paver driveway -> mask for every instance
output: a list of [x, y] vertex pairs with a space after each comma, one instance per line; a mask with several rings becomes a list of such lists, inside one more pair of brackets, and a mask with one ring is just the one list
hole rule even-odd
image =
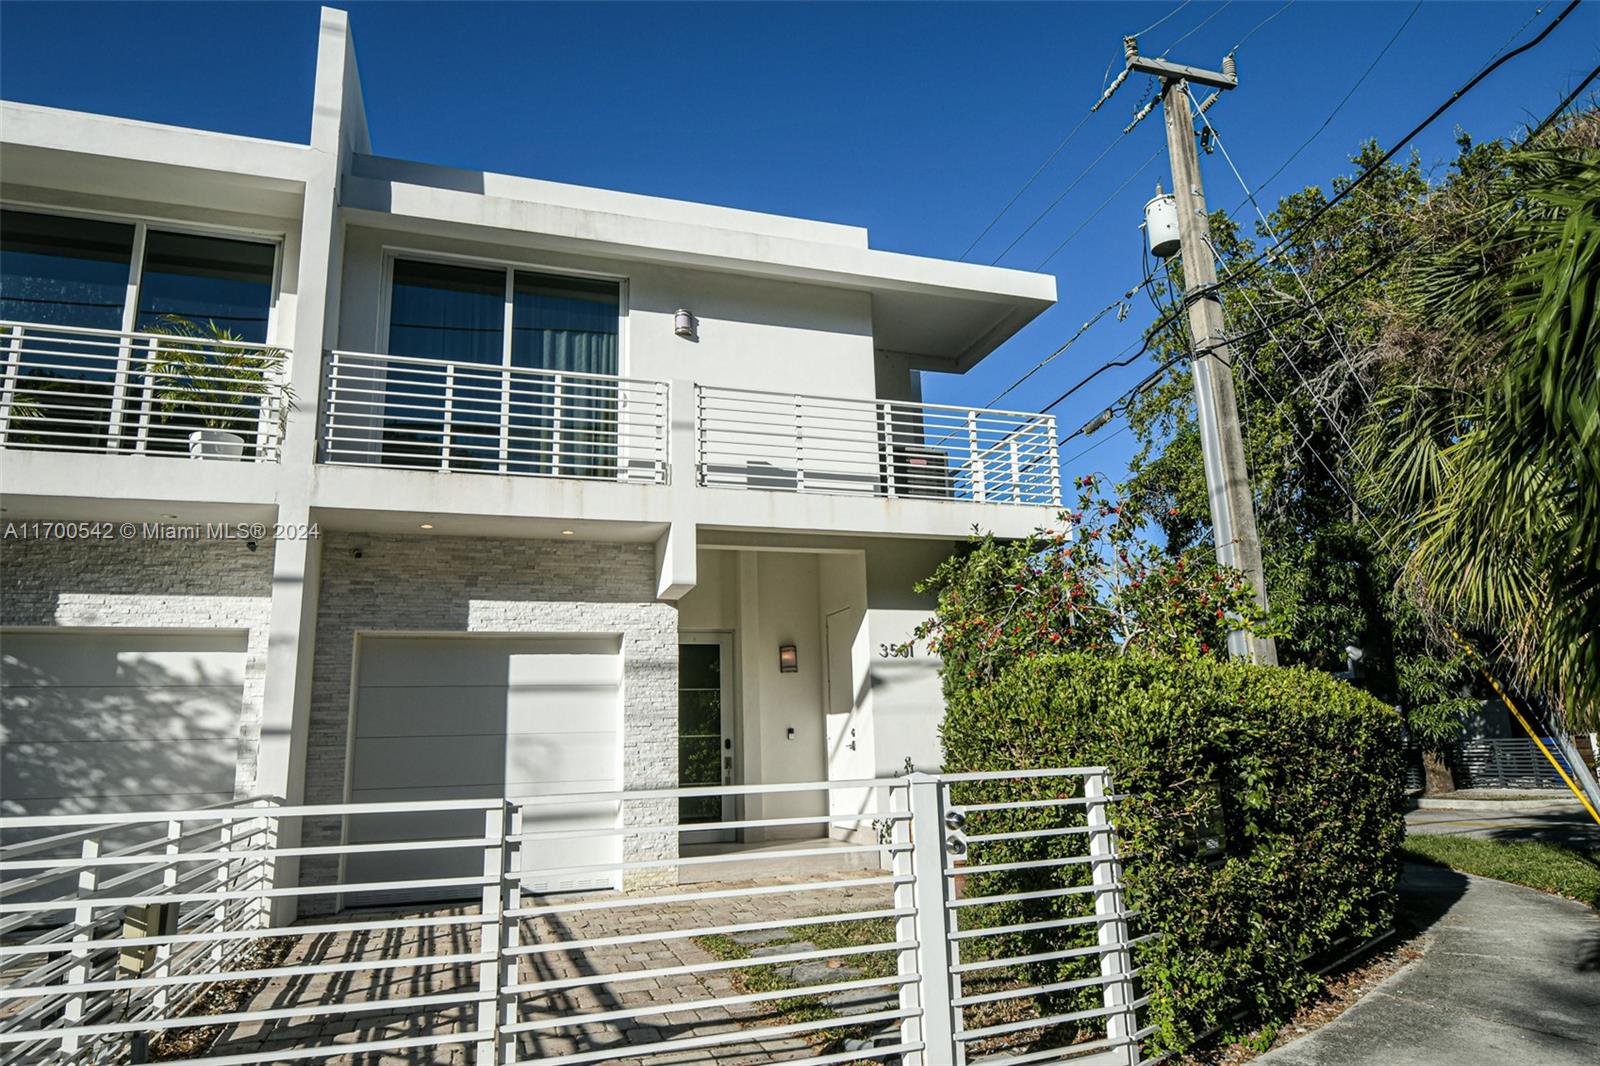
[[[330, 1042], [353, 1043], [474, 1030], [477, 1005], [459, 1004], [404, 1016], [392, 1012], [345, 1015], [317, 1013], [319, 1003], [429, 996], [476, 989], [479, 977], [474, 962], [428, 963], [426, 957], [469, 955], [477, 949], [477, 927], [428, 927], [358, 933], [317, 933], [311, 924], [290, 950], [285, 966], [400, 958], [418, 960], [401, 968], [284, 977], [267, 982], [252, 998], [249, 1011], [307, 1006], [307, 1016], [228, 1027], [213, 1046], [210, 1055], [280, 1050]], [[765, 1003], [674, 1012], [670, 1005], [736, 994], [733, 978], [726, 969], [655, 978], [617, 980], [522, 996], [519, 1015], [526, 1022], [660, 1005], [660, 1010], [635, 1017], [523, 1034], [522, 1055], [535, 1058], [579, 1051], [615, 1050], [617, 1063], [766, 1062], [806, 1057], [817, 1052], [799, 1039], [637, 1058], [628, 1049], [671, 1037], [698, 1036], [775, 1023], [773, 1004]], [[577, 911], [525, 921], [522, 942], [542, 944], [879, 909], [891, 906], [891, 888], [877, 885], [625, 908]], [[682, 966], [702, 968], [715, 959], [688, 937], [671, 937], [580, 949], [565, 948], [523, 957], [518, 980], [531, 982]], [[464, 1063], [473, 1061], [470, 1045], [353, 1054], [325, 1061], [336, 1063]], [[405, 912], [415, 916], [473, 912], [475, 907]], [[851, 1004], [851, 1013], [887, 1005], [881, 1001]], [[751, 881], [717, 887], [750, 887], [777, 882]], [[863, 876], [856, 871], [837, 875], [836, 880]]]

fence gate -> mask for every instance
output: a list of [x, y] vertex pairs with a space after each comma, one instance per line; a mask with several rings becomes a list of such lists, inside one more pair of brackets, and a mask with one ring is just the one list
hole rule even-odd
[[[462, 800], [288, 807], [264, 797], [190, 811], [0, 817], [0, 1063], [118, 1063], [137, 1056], [209, 1063], [352, 1062], [389, 1054], [485, 1064], [764, 1062], [1136, 1066], [1142, 1052], [1133, 913], [1124, 906], [1110, 773], [1103, 768], [1068, 769]], [[351, 881], [348, 859], [386, 849], [418, 856], [402, 880]], [[577, 876], [611, 881], [609, 891], [546, 895], [532, 889]], [[411, 827], [426, 838], [365, 842], [361, 820]], [[731, 819], [699, 820], [709, 797], [730, 798]], [[550, 847], [579, 832], [596, 843], [575, 866], [571, 847]], [[346, 897], [390, 902], [385, 909], [340, 910]], [[570, 828], [575, 804], [593, 820], [591, 829]]]
[[[929, 1064], [1015, 1064], [1069, 1061], [1080, 1066], [1133, 1066], [1141, 1060], [1138, 1012], [1148, 1001], [1135, 995], [1132, 948], [1144, 939], [1131, 936], [1117, 852], [1109, 772], [1093, 769], [911, 777], [912, 835], [938, 836], [941, 847], [913, 849], [917, 889], [929, 891], [928, 904], [919, 908], [917, 931], [928, 998], [922, 1020]], [[1101, 1035], [1084, 1039], [1090, 1027]]]

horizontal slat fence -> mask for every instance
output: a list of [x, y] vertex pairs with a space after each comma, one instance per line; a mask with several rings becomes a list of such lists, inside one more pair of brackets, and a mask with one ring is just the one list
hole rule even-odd
[[[294, 806], [260, 798], [194, 811], [0, 818], [0, 974], [0, 1062], [113, 1063], [150, 1050], [173, 1062], [355, 1061], [386, 1054], [499, 1064], [649, 1063], [735, 1056], [739, 1061], [1021, 1063], [1070, 1045], [1084, 1066], [1132, 1066], [1141, 1042], [1129, 920], [1122, 898], [1108, 775], [1096, 768], [1006, 775], [959, 775], [407, 803]], [[1008, 835], [982, 832], [983, 821], [1020, 808], [1045, 812], [1026, 866], [1042, 892], [986, 897], [985, 878], [1018, 867], [982, 859]], [[1062, 990], [1036, 982], [1035, 960], [1005, 954], [1018, 937], [1057, 935], [1091, 968], [1092, 1009], [1054, 1009]], [[469, 856], [474, 873], [366, 879], [311, 875], [380, 854]], [[447, 837], [349, 844], [352, 821], [446, 812]], [[559, 824], [563, 809], [612, 804], [615, 826], [583, 833], [615, 844], [611, 861], [562, 850], [575, 832]], [[730, 798], [736, 814], [726, 824], [681, 820], [684, 800]], [[176, 907], [175, 925], [138, 930], [127, 924], [152, 902]], [[547, 894], [530, 889], [576, 875], [609, 881], [610, 889]], [[1038, 899], [1082, 901], [1071, 917], [1032, 914]]]

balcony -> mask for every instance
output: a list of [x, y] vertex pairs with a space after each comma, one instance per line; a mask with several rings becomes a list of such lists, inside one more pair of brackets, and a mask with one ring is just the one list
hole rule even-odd
[[5, 361], [0, 383], [0, 446], [8, 449], [201, 457], [260, 462], [278, 462], [290, 395], [282, 379], [286, 353], [270, 346], [195, 334], [122, 332], [0, 320], [0, 354]]
[[1057, 506], [1061, 502], [1054, 418], [1036, 413], [998, 411], [899, 401], [846, 399], [697, 386], [697, 476], [701, 485], [758, 490], [961, 501], [1030, 506]]
[[470, 472], [659, 484], [667, 482], [667, 384], [612, 376], [540, 370], [468, 362], [334, 351], [328, 357], [323, 408], [321, 462], [344, 465], [372, 465], [444, 472]]

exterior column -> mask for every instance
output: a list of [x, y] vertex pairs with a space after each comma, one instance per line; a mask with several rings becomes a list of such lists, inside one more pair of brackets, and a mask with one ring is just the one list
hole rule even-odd
[[[277, 520], [283, 527], [299, 527], [299, 534], [276, 541], [257, 788], [291, 806], [303, 803], [321, 552], [320, 542], [303, 535], [314, 519], [309, 502], [315, 471], [323, 353], [336, 337], [339, 278], [342, 263], [343, 223], [339, 213], [339, 186], [346, 159], [355, 150], [368, 150], [353, 49], [345, 12], [324, 8], [321, 15], [310, 152], [295, 280], [293, 347], [288, 376], [294, 396], [282, 448]], [[273, 888], [299, 884], [299, 860], [285, 857], [273, 865]], [[278, 846], [292, 848], [300, 845], [302, 827], [298, 818], [277, 826]], [[296, 916], [295, 898], [273, 900], [272, 924], [286, 924]]]

